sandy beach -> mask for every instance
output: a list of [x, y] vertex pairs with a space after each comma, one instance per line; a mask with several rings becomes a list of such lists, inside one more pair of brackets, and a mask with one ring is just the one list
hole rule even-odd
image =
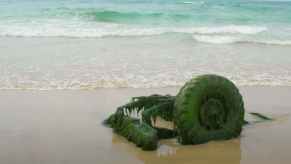
[[[0, 0], [0, 164], [291, 164], [291, 159], [291, 37], [291, 0], [102, 0]], [[132, 118], [122, 117], [122, 113], [117, 113], [107, 122], [122, 135], [115, 134], [112, 129], [103, 125], [103, 121], [115, 111], [117, 107], [128, 102], [131, 97], [155, 94], [168, 94], [175, 95], [186, 82], [186, 87], [177, 97], [153, 96], [130, 104], [138, 110], [144, 107], [143, 122], [139, 124]], [[163, 129], [156, 131], [149, 127], [151, 116], [160, 116], [167, 120], [174, 120], [175, 124], [162, 124], [177, 127], [175, 132], [170, 134]], [[180, 142], [191, 144], [201, 143], [207, 140], [240, 137], [225, 141], [213, 141], [198, 145], [180, 145], [176, 139], [160, 140], [156, 151], [157, 139], [172, 135], [177, 132]], [[274, 119], [257, 121], [249, 115], [244, 116], [250, 124], [245, 125], [241, 134], [241, 127], [244, 122], [243, 109], [247, 112], [255, 112]], [[155, 151], [144, 151], [120, 135], [125, 136], [144, 149]], [[238, 87], [243, 96], [245, 108], [235, 86]], [[174, 99], [176, 102], [174, 114], [172, 112]], [[214, 76], [199, 76], [209, 74]]]
[[283, 164], [287, 164], [291, 162], [290, 150], [291, 152], [290, 132], [291, 122], [290, 118], [291, 104], [290, 100], [291, 96], [291, 87], [240, 87], [241, 92], [244, 96], [246, 111], [251, 112], [261, 112], [276, 119], [274, 121], [252, 124], [245, 126], [240, 138], [229, 140], [228, 141], [210, 142], [206, 144], [191, 146], [181, 146], [174, 139], [161, 141], [158, 150], [149, 152], [143, 151], [125, 139], [113, 133], [111, 129], [102, 125], [102, 121], [111, 113], [114, 112], [117, 106], [127, 101], [130, 96], [148, 95], [154, 93], [164, 93], [177, 94], [177, 88], [146, 89], [100, 89], [92, 91], [69, 90], [53, 91], [30, 91], [2, 90], [0, 93], [0, 109], [1, 113], [0, 118], [0, 155], [1, 163], [6, 164], [78, 164], [82, 163], [87, 164], [111, 164], [115, 163], [124, 164], [136, 164], [140, 163], [151, 164], [188, 164], [192, 163], [209, 164], [213, 163], [236, 164], [255, 164], [259, 163], [270, 164], [278, 163]]

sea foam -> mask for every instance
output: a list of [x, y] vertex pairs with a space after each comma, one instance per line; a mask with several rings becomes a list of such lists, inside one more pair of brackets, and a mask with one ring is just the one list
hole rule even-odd
[[229, 25], [219, 26], [215, 26], [179, 27], [151, 27], [135, 26], [111, 23], [96, 23], [84, 22], [77, 20], [65, 22], [61, 20], [53, 20], [26, 22], [12, 22], [0, 23], [0, 36], [23, 37], [63, 37], [86, 38], [118, 37], [128, 37], [151, 36], [164, 35], [170, 33], [187, 34], [192, 35], [194, 40], [201, 42], [215, 44], [249, 43], [280, 45], [291, 45], [291, 40], [282, 40], [269, 38], [267, 39], [257, 37], [258, 34], [265, 32], [267, 33], [269, 29], [264, 26]]
[[260, 26], [229, 25], [219, 26], [215, 27], [211, 26], [184, 27], [149, 27], [129, 25], [110, 23], [83, 22], [79, 20], [69, 21], [65, 22], [62, 20], [57, 20], [51, 19], [53, 20], [26, 22], [0, 22], [0, 36], [6, 36], [29, 37], [75, 37], [79, 38], [86, 37], [97, 37], [120, 36], [147, 36], [160, 35], [168, 33], [198, 34], [240, 34], [251, 35], [266, 31], [268, 27]]
[[193, 37], [196, 41], [208, 43], [215, 44], [224, 44], [235, 43], [239, 41], [239, 38], [233, 36], [229, 36], [213, 35], [193, 35]]
[[266, 40], [253, 38], [247, 37], [238, 36], [226, 35], [193, 35], [193, 39], [199, 42], [214, 44], [227, 44], [242, 43], [259, 44], [272, 45], [276, 45], [287, 46], [291, 45], [291, 40]]

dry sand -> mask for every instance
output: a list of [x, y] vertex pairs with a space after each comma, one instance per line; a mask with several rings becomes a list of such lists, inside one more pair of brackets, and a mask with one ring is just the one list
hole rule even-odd
[[102, 121], [111, 113], [115, 110], [115, 107], [127, 101], [129, 97], [154, 93], [167, 93], [176, 94], [177, 88], [149, 89], [102, 89], [94, 91], [0, 91], [0, 164], [116, 164], [137, 164], [141, 163], [152, 164], [190, 164], [194, 163], [201, 164], [221, 163], [226, 164], [256, 164], [260, 163], [269, 164], [289, 164], [291, 161], [291, 122], [290, 118], [291, 108], [291, 87], [242, 87], [241, 91], [246, 102], [245, 106], [247, 111], [254, 111], [266, 114], [275, 118], [276, 121], [259, 123], [245, 126], [240, 138], [226, 141], [212, 142], [206, 144], [191, 146], [182, 146], [177, 144], [175, 140], [167, 140], [161, 141], [157, 151], [146, 152], [141, 150], [128, 142], [122, 137], [115, 135], [112, 130], [102, 125]]

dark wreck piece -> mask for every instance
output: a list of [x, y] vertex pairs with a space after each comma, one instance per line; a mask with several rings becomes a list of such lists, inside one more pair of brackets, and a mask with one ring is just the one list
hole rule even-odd
[[[224, 77], [217, 75], [201, 75], [187, 82], [180, 90], [177, 96], [165, 95], [153, 95], [149, 96], [133, 97], [131, 102], [117, 108], [116, 112], [109, 117], [104, 123], [110, 126], [117, 133], [123, 136], [144, 150], [155, 150], [158, 144], [158, 140], [161, 139], [177, 137], [180, 144], [199, 144], [207, 142], [211, 140], [224, 140], [234, 138], [240, 135], [243, 125], [248, 124], [244, 119], [244, 106], [243, 99], [237, 87], [231, 81]], [[174, 126], [172, 129], [157, 127], [155, 123], [158, 117], [166, 121], [173, 122]], [[263, 119], [263, 115], [256, 113], [253, 114]], [[138, 117], [133, 117], [134, 114]]]

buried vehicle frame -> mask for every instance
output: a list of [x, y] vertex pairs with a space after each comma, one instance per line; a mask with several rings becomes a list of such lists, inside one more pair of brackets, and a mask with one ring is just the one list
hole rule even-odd
[[[244, 119], [245, 112], [243, 99], [237, 87], [231, 81], [224, 77], [217, 75], [210, 74], [196, 77], [187, 82], [180, 90], [176, 96], [166, 95], [155, 95], [135, 97], [128, 103], [117, 108], [116, 112], [111, 115], [105, 120], [105, 124], [111, 127], [118, 134], [123, 136], [144, 150], [153, 150], [157, 149], [159, 139], [177, 138], [179, 143], [186, 145], [191, 144], [201, 144], [213, 140], [225, 140], [237, 137], [240, 135], [243, 125], [248, 124]], [[174, 127], [172, 129], [159, 127], [155, 125], [158, 118], [168, 121], [173, 122]], [[271, 119], [258, 113], [249, 113], [266, 120], [271, 120]], [[133, 117], [134, 114], [140, 117]]]

